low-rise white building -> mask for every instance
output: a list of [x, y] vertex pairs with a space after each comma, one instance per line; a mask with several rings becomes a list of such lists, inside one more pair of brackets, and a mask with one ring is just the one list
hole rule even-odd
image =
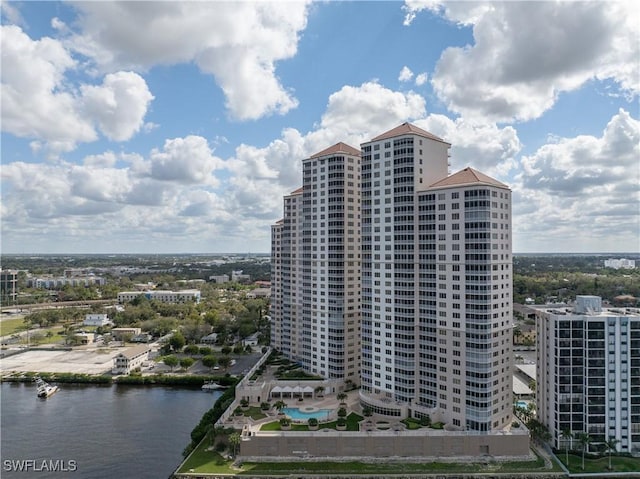
[[608, 259], [604, 261], [604, 266], [608, 268], [621, 269], [635, 269], [636, 265], [635, 260], [631, 260], [623, 258], [618, 259]]
[[140, 366], [149, 358], [149, 354], [151, 350], [149, 346], [145, 345], [140, 345], [128, 349], [120, 353], [114, 357], [114, 366], [112, 370], [112, 374], [128, 374], [133, 370]]
[[108, 325], [113, 324], [108, 318], [107, 314], [86, 314], [82, 325], [89, 326], [93, 326], [100, 327]]
[[120, 304], [132, 301], [142, 295], [150, 300], [154, 300], [165, 303], [184, 303], [189, 301], [193, 301], [196, 303], [200, 303], [201, 295], [200, 290], [192, 289], [191, 290], [171, 291], [162, 290], [146, 291], [131, 291], [118, 293], [118, 301]]
[[209, 280], [217, 284], [219, 284], [226, 283], [230, 281], [229, 275], [225, 274], [221, 275], [215, 275], [209, 276]]
[[113, 338], [117, 340], [121, 340], [125, 335], [129, 335], [133, 337], [141, 334], [141, 328], [133, 327], [122, 327], [118, 328], [113, 328], [111, 331]]

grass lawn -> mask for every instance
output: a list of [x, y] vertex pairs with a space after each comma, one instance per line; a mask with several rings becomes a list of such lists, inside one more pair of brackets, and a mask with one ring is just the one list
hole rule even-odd
[[407, 429], [412, 430], [419, 429], [424, 426], [422, 426], [419, 421], [413, 418], [407, 418], [401, 421], [401, 422], [407, 426]]
[[231, 468], [232, 461], [225, 460], [219, 453], [212, 451], [206, 451], [209, 442], [205, 439], [198, 445], [194, 451], [182, 465], [177, 472], [184, 473], [189, 472], [193, 468], [193, 472], [202, 473], [236, 474], [238, 471]]
[[573, 473], [593, 473], [616, 472], [635, 472], [640, 471], [640, 459], [624, 456], [611, 456], [612, 471], [608, 470], [609, 460], [608, 456], [601, 457], [596, 459], [585, 457], [585, 470], [582, 469], [582, 458], [581, 454], [569, 454], [569, 462], [568, 467], [565, 462], [565, 453], [559, 450], [556, 455], [559, 460]]
[[24, 320], [21, 316], [20, 318], [16, 318], [6, 319], [0, 321], [0, 336], [7, 336], [27, 329], [27, 325], [25, 325]]
[[[537, 457], [533, 461], [497, 462], [489, 462], [472, 464], [428, 462], [422, 463], [401, 462], [383, 463], [368, 463], [355, 461], [343, 462], [293, 462], [289, 463], [275, 462], [244, 462], [240, 468], [232, 468], [232, 460], [226, 460], [219, 454], [213, 451], [205, 451], [209, 443], [205, 438], [197, 447], [177, 472], [182, 473], [193, 471], [194, 473], [227, 474], [242, 476], [249, 475], [259, 476], [264, 475], [297, 475], [320, 474], [374, 474], [379, 475], [394, 474], [441, 473], [463, 474], [470, 473], [507, 474], [517, 472], [545, 472], [543, 459]], [[627, 469], [636, 471], [638, 469]]]
[[262, 408], [258, 407], [252, 406], [254, 407], [248, 407], [250, 408], [243, 412], [245, 417], [250, 417], [255, 420], [261, 419], [267, 417], [265, 413], [260, 409]]

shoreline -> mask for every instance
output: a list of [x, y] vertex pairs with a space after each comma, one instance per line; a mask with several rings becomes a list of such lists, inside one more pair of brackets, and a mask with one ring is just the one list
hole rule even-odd
[[86, 384], [107, 384], [140, 385], [181, 386], [196, 387], [200, 387], [208, 381], [214, 381], [224, 386], [233, 388], [240, 379], [232, 376], [200, 375], [177, 376], [161, 374], [147, 375], [113, 376], [106, 374], [98, 374], [74, 373], [27, 372], [25, 373], [14, 373], [0, 378], [0, 382], [15, 383], [30, 383], [34, 381], [37, 376], [48, 382]]

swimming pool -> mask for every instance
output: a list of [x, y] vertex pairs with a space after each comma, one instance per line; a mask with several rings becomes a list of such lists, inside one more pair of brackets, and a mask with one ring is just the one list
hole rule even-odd
[[517, 401], [517, 403], [516, 403], [518, 407], [527, 408], [528, 403], [524, 401]]
[[328, 418], [328, 416], [332, 411], [332, 409], [320, 409], [310, 408], [311, 410], [307, 411], [296, 408], [283, 408], [282, 411], [284, 414], [290, 417], [295, 420], [307, 420], [311, 418], [315, 418], [319, 420], [323, 420]]

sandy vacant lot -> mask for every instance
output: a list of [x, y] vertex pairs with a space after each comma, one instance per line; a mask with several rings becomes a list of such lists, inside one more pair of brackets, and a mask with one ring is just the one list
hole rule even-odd
[[0, 370], [3, 375], [13, 372], [60, 372], [95, 374], [106, 373], [111, 371], [113, 364], [113, 358], [123, 349], [76, 350], [70, 351], [46, 351], [34, 350], [14, 355], [4, 358], [0, 361]]

